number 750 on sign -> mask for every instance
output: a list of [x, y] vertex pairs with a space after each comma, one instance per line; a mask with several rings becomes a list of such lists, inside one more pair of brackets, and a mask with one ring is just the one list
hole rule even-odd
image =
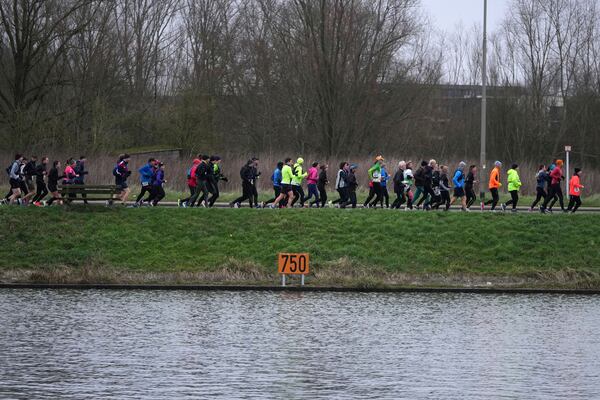
[[309, 274], [309, 253], [278, 253], [278, 271], [280, 274], [295, 275], [304, 275]]

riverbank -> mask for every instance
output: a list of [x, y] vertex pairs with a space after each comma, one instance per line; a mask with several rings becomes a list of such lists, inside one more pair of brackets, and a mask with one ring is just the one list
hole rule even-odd
[[425, 213], [408, 213], [385, 210], [298, 210], [202, 209], [192, 210], [170, 209], [132, 209], [96, 207], [46, 208], [6, 208], [0, 209], [0, 281], [6, 283], [57, 283], [261, 285], [276, 285], [279, 279], [275, 264], [277, 252], [309, 252], [311, 256], [311, 275], [307, 277], [307, 285], [314, 286], [369, 288], [409, 287], [507, 287], [600, 289], [600, 215], [577, 215]]

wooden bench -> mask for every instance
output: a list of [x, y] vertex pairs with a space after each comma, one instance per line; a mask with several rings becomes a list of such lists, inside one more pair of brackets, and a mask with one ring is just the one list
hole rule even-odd
[[118, 195], [120, 192], [116, 185], [90, 185], [72, 184], [70, 185], [63, 185], [59, 186], [59, 191], [63, 200], [67, 203], [70, 203], [74, 201], [105, 201], [107, 205], [112, 205], [115, 201], [119, 200]]

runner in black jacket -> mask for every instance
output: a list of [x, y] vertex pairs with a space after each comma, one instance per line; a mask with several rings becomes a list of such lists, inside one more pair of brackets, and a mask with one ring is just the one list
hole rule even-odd
[[230, 203], [230, 207], [239, 208], [243, 201], [248, 200], [249, 202], [250, 208], [254, 208], [254, 191], [253, 182], [255, 178], [255, 171], [253, 167], [255, 161], [249, 160], [240, 171], [240, 177], [242, 181], [242, 196]]

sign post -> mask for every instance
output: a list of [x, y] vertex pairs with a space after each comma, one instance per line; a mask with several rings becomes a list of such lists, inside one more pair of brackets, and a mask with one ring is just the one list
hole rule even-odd
[[572, 146], [565, 146], [566, 158], [566, 183], [565, 192], [568, 199], [569, 193], [569, 182], [570, 162], [570, 153], [572, 149]]
[[286, 286], [286, 275], [301, 275], [301, 285], [304, 286], [305, 282], [305, 275], [309, 274], [310, 270], [309, 265], [310, 258], [308, 253], [278, 253], [278, 271], [282, 276], [282, 286]]

